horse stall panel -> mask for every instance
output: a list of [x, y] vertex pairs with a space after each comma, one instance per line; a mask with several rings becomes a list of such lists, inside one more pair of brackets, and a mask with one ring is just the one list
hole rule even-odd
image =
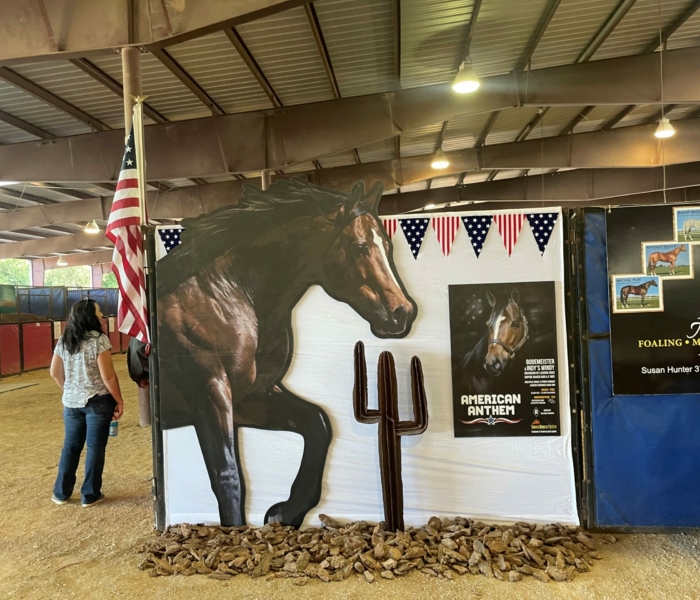
[[[188, 522], [261, 524], [270, 518], [297, 525], [316, 522], [320, 513], [374, 521], [384, 520], [377, 445], [377, 426], [356, 422], [353, 409], [353, 359], [355, 342], [363, 341], [367, 359], [370, 409], [377, 405], [377, 360], [381, 351], [392, 351], [396, 363], [401, 426], [412, 420], [410, 363], [415, 354], [422, 362], [430, 423], [424, 434], [401, 438], [405, 524], [423, 524], [431, 515], [466, 515], [480, 520], [578, 523], [572, 455], [564, 300], [563, 223], [559, 208], [544, 215], [519, 212], [456, 216], [441, 214], [379, 221], [375, 208], [381, 189], [344, 194], [297, 181], [273, 184], [267, 192], [247, 188], [252, 207], [276, 206], [271, 210], [230, 208], [186, 221], [182, 245], [171, 244], [172, 229], [161, 229], [156, 270], [159, 314], [158, 345], [161, 419], [164, 429], [166, 523]], [[166, 301], [180, 294], [190, 273], [200, 272], [227, 251], [235, 274], [211, 272], [220, 294], [197, 313], [165, 312]], [[197, 328], [197, 337], [180, 347], [178, 323]], [[236, 398], [234, 414], [218, 413], [215, 403], [231, 394]], [[223, 417], [236, 426], [216, 427]], [[474, 364], [474, 378], [464, 368], [464, 363]], [[339, 237], [340, 230], [360, 239]]]
[[22, 332], [23, 366], [24, 371], [48, 367], [51, 363], [53, 347], [52, 343], [53, 327], [52, 322], [40, 322], [38, 323], [22, 323]]
[[13, 324], [0, 325], [0, 376], [6, 376], [20, 373], [21, 369], [19, 333], [19, 325]]
[[52, 347], [55, 349], [56, 344], [58, 340], [62, 335], [65, 330], [66, 321], [53, 321], [52, 324], [53, 335], [52, 336]]
[[[627, 272], [637, 264], [635, 273], [641, 271], [641, 243], [647, 240], [673, 240], [673, 217], [672, 206], [649, 208], [646, 228], [620, 222], [620, 228], [624, 230], [626, 243], [638, 245], [640, 254], [626, 263], [621, 259], [609, 259], [607, 245], [624, 241], [606, 239], [606, 219], [621, 219], [626, 209], [614, 209], [611, 214], [588, 212], [585, 216], [585, 300], [589, 342], [588, 347], [590, 384], [591, 426], [590, 443], [593, 459], [590, 525], [600, 527], [700, 527], [700, 504], [697, 500], [697, 482], [700, 478], [700, 398], [697, 394], [633, 395], [614, 395], [613, 388], [611, 341], [607, 337], [610, 327], [609, 307], [611, 286], [608, 265], [611, 273]], [[695, 266], [693, 285], [700, 284], [700, 274]], [[665, 292], [679, 283], [664, 281]], [[692, 301], [697, 303], [699, 288], [692, 296]]]

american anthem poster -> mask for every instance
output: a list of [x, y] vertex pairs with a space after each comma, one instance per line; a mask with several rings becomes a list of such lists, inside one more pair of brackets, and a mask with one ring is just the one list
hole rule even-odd
[[700, 274], [696, 273], [695, 258], [696, 244], [700, 243], [700, 206], [662, 206], [615, 208], [607, 216], [607, 237], [613, 382], [613, 394], [621, 395], [679, 394], [700, 392]]
[[537, 282], [449, 285], [449, 299], [454, 419], [455, 437], [560, 436], [555, 289], [554, 281]]

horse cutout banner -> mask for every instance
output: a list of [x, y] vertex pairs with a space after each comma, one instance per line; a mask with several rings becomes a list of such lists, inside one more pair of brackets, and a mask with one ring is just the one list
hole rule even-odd
[[[236, 524], [276, 521], [296, 526], [314, 523], [322, 512], [340, 518], [380, 521], [384, 516], [376, 426], [356, 422], [353, 404], [355, 342], [362, 341], [370, 365], [386, 350], [395, 357], [399, 421], [412, 422], [411, 358], [420, 355], [431, 425], [422, 435], [400, 438], [405, 525], [420, 524], [434, 514], [472, 516], [477, 519], [577, 523], [569, 418], [565, 344], [562, 231], [558, 222], [543, 256], [529, 227], [523, 228], [510, 258], [499, 235], [488, 236], [478, 260], [467, 235], [455, 236], [447, 257], [436, 234], [423, 237], [418, 261], [402, 232], [390, 239], [376, 212], [383, 188], [358, 183], [345, 193], [295, 179], [273, 183], [266, 192], [248, 184], [238, 204], [182, 222], [181, 243], [167, 251], [162, 235], [157, 274], [161, 408], [164, 436], [166, 523], [193, 522]], [[548, 285], [557, 365], [556, 401], [560, 416], [558, 435], [526, 437], [518, 446], [497, 437], [454, 438], [452, 401], [449, 286], [489, 284], [500, 308], [503, 299], [499, 284], [518, 289], [530, 328], [539, 321], [529, 304], [527, 283]], [[367, 414], [373, 415], [378, 403], [376, 370], [367, 373]], [[431, 229], [431, 218], [463, 215], [421, 215], [419, 224]], [[534, 338], [531, 332], [527, 343], [516, 351], [516, 362]]]

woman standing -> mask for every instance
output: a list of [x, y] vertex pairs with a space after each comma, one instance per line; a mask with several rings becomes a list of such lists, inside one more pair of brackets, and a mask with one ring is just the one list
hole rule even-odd
[[110, 421], [119, 419], [123, 413], [123, 401], [118, 380], [111, 359], [111, 343], [102, 330], [102, 314], [99, 306], [94, 300], [86, 299], [78, 302], [72, 307], [63, 336], [57, 342], [49, 373], [63, 390], [63, 416], [65, 427], [65, 437], [52, 498], [53, 502], [60, 505], [67, 503], [73, 492], [76, 481], [76, 472], [83, 447], [86, 441], [85, 476], [81, 490], [82, 506], [89, 507], [104, 499], [101, 489], [106, 447], [109, 435]]

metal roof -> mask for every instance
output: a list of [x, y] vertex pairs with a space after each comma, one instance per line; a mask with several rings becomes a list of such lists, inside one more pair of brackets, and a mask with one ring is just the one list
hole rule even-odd
[[[512, 72], [531, 55], [531, 69], [574, 64], [623, 4], [620, 0], [561, 0], [550, 21], [545, 18], [553, 3], [549, 0], [465, 0], [319, 0], [308, 7], [299, 6], [263, 18], [165, 47], [173, 65], [144, 49], [141, 55], [142, 84], [149, 105], [169, 121], [209, 117], [213, 109], [201, 97], [209, 97], [226, 114], [269, 109], [275, 103], [287, 106], [397, 90], [450, 82], [463, 58], [473, 24], [469, 55], [479, 76], [488, 76]], [[486, 148], [495, 144], [560, 135], [579, 117], [572, 133], [594, 131], [606, 126], [620, 128], [656, 120], [659, 106], [630, 106], [628, 115], [614, 122], [625, 106], [563, 106], [546, 109], [541, 120], [531, 127], [538, 114], [537, 107], [504, 109], [493, 119], [489, 113], [455, 117], [444, 125], [440, 122], [384, 140], [285, 168], [287, 174], [382, 161], [402, 157], [432, 154], [439, 142], [445, 151], [473, 148], [484, 137]], [[590, 55], [591, 61], [648, 52], [661, 31], [663, 35], [683, 14], [689, 18], [670, 34], [667, 49], [700, 45], [700, 12], [692, 12], [693, 0], [637, 0], [606, 34]], [[10, 69], [112, 129], [124, 126], [122, 98], [94, 77], [65, 60], [15, 63]], [[91, 132], [91, 127], [66, 111], [0, 78], [0, 110], [46, 132], [50, 136], [67, 136]], [[24, 184], [0, 188], [0, 201], [7, 206], [25, 207], [37, 204], [16, 194], [28, 194], [42, 202], [64, 202], [87, 195], [104, 196], [112, 193], [105, 186], [77, 183], [58, 186]], [[89, 58], [95, 67], [121, 85], [122, 81], [121, 56], [116, 53]], [[3, 121], [0, 113], [0, 145], [37, 140], [36, 135]], [[463, 177], [451, 174], [401, 187], [401, 192], [457, 185]], [[695, 114], [696, 106], [668, 107], [665, 114], [673, 120]], [[489, 172], [463, 174], [464, 184], [483, 182]], [[170, 187], [192, 186], [193, 180], [179, 179], [161, 182]], [[522, 170], [502, 170], [494, 178], [503, 179], [522, 175]], [[205, 180], [210, 183], [241, 177], [230, 174]], [[59, 231], [45, 228], [41, 235], [55, 235]], [[259, 173], [243, 173], [245, 178], [257, 178]], [[243, 47], [233, 43], [238, 35]]]

